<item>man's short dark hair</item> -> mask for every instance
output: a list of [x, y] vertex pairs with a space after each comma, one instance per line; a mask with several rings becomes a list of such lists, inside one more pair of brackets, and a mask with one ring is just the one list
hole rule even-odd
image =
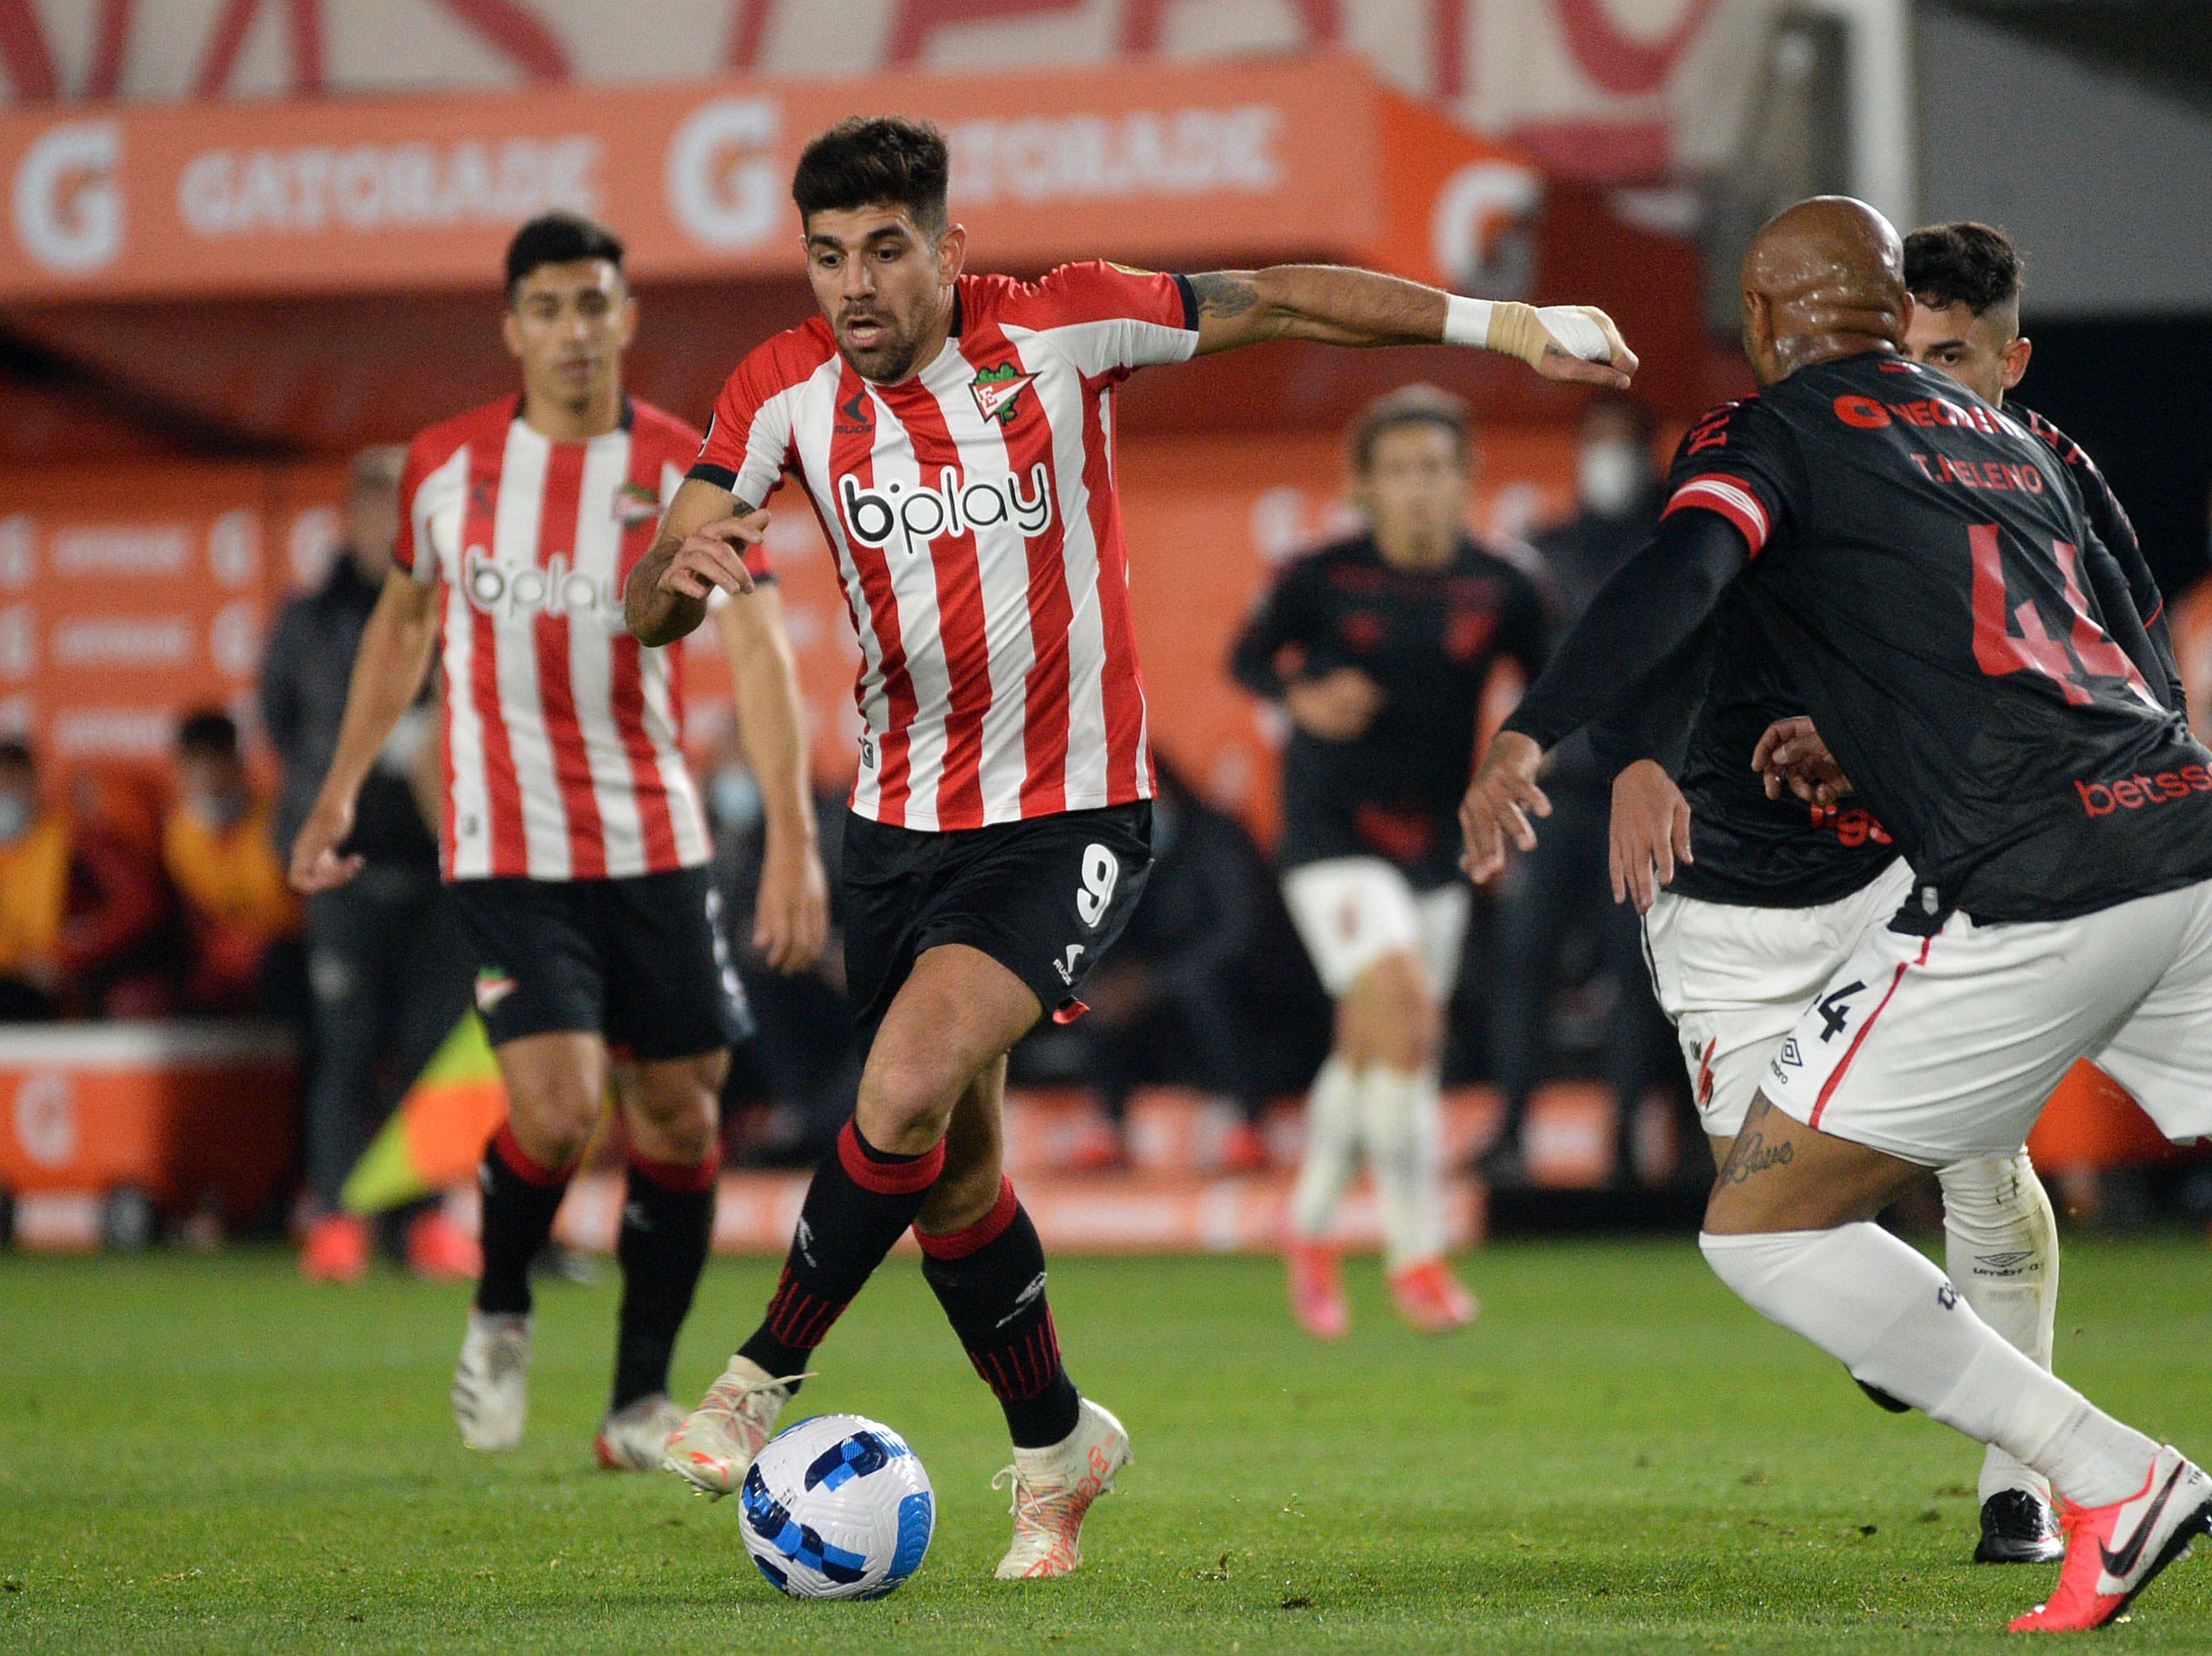
[[1353, 470], [1363, 477], [1371, 470], [1376, 447], [1384, 433], [1407, 426], [1425, 424], [1445, 429], [1463, 457], [1472, 454], [1468, 408], [1463, 400], [1429, 383], [1414, 383], [1391, 392], [1370, 402], [1354, 421], [1347, 438]]
[[625, 250], [622, 240], [605, 227], [576, 213], [556, 210], [540, 216], [522, 225], [509, 243], [506, 260], [506, 291], [511, 304], [519, 284], [538, 268], [549, 264], [567, 264], [586, 259], [604, 259], [621, 270]]
[[792, 195], [805, 223], [818, 212], [853, 210], [877, 205], [904, 208], [919, 228], [935, 234], [948, 225], [949, 149], [942, 131], [933, 123], [898, 116], [850, 117], [812, 140], [802, 153], [793, 176]]
[[2000, 230], [1976, 222], [1957, 222], [1917, 229], [1905, 240], [1904, 267], [1906, 286], [1917, 301], [1942, 309], [1962, 303], [1978, 318], [1999, 304], [2018, 301], [2022, 289], [2023, 260], [2008, 238]]
[[188, 715], [179, 725], [177, 743], [178, 753], [183, 757], [235, 758], [239, 749], [239, 732], [234, 719], [218, 709], [203, 709]]

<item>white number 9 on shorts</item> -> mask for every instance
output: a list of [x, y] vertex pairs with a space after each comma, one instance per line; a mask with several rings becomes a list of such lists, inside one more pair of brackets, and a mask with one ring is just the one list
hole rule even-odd
[[1117, 885], [1121, 870], [1117, 858], [1103, 845], [1094, 842], [1084, 849], [1081, 886], [1075, 897], [1078, 911], [1086, 927], [1095, 929], [1104, 917]]

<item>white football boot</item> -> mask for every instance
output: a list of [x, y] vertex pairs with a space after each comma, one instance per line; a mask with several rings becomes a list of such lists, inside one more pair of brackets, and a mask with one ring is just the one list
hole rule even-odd
[[611, 1411], [604, 1419], [594, 1442], [595, 1457], [601, 1466], [612, 1470], [648, 1471], [659, 1469], [670, 1440], [684, 1423], [685, 1416], [665, 1393], [654, 1393], [631, 1402], [622, 1409]]
[[493, 1452], [514, 1450], [522, 1437], [527, 1414], [531, 1323], [526, 1316], [485, 1315], [471, 1306], [449, 1397], [465, 1447]]
[[738, 1492], [755, 1458], [775, 1433], [777, 1421], [797, 1382], [811, 1375], [775, 1377], [743, 1355], [733, 1355], [721, 1377], [708, 1390], [698, 1408], [682, 1421], [667, 1441], [659, 1465], [687, 1479], [698, 1492], [716, 1499]]
[[1067, 1574], [1080, 1564], [1080, 1531], [1091, 1502], [1112, 1488], [1116, 1473], [1134, 1458], [1129, 1440], [1119, 1420], [1103, 1407], [1084, 1397], [1075, 1430], [1061, 1443], [1042, 1448], [1014, 1450], [1014, 1463], [993, 1478], [994, 1489], [1012, 1486], [1012, 1544], [994, 1571], [999, 1580], [1038, 1579]]

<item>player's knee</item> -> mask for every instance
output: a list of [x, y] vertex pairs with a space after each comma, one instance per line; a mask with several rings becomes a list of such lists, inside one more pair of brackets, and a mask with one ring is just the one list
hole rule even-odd
[[863, 1081], [858, 1113], [860, 1129], [871, 1143], [886, 1150], [908, 1154], [916, 1142], [925, 1149], [942, 1140], [953, 1108], [969, 1078], [939, 1056], [923, 1051], [885, 1052], [879, 1048], [871, 1056]]
[[647, 1066], [631, 1102], [633, 1134], [655, 1159], [688, 1164], [704, 1160], [715, 1143], [719, 1124], [718, 1091], [727, 1069], [727, 1055], [719, 1052], [696, 1058]]
[[579, 1160], [589, 1146], [599, 1119], [599, 1101], [580, 1088], [553, 1084], [525, 1092], [510, 1088], [510, 1120], [516, 1140], [532, 1158], [545, 1166], [567, 1167]]
[[1376, 964], [1364, 981], [1373, 1061], [1407, 1072], [1426, 1068], [1435, 1059], [1441, 1035], [1438, 1009], [1417, 964], [1408, 956], [1393, 955]]

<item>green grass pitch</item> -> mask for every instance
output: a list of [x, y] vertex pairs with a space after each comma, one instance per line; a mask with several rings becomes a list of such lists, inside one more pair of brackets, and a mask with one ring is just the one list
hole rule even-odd
[[[1877, 1413], [1832, 1363], [1734, 1302], [1683, 1241], [1496, 1246], [1467, 1262], [1486, 1313], [1464, 1336], [1425, 1341], [1390, 1322], [1372, 1268], [1354, 1274], [1355, 1334], [1324, 1349], [1291, 1328], [1273, 1263], [1258, 1259], [1062, 1260], [1053, 1294], [1073, 1373], [1131, 1427], [1139, 1460], [1093, 1516], [1076, 1578], [1024, 1587], [989, 1580], [1008, 1522], [988, 1482], [1008, 1455], [996, 1407], [967, 1367], [910, 1259], [896, 1259], [836, 1331], [798, 1413], [852, 1409], [894, 1423], [923, 1456], [941, 1503], [937, 1537], [919, 1577], [890, 1599], [856, 1606], [787, 1603], [745, 1561], [733, 1502], [710, 1506], [668, 1479], [599, 1473], [587, 1452], [607, 1369], [617, 1279], [540, 1291], [532, 1430], [520, 1452], [493, 1460], [459, 1448], [444, 1399], [465, 1295], [385, 1275], [352, 1290], [306, 1287], [278, 1253], [75, 1261], [0, 1257], [0, 1651], [873, 1652], [1893, 1652], [2012, 1648], [2002, 1623], [2040, 1598], [2056, 1571], [1969, 1567], [1978, 1450], [1922, 1419]], [[2212, 1251], [2179, 1239], [2071, 1248], [2061, 1315], [2061, 1365], [2108, 1407], [2201, 1454], [2212, 1451]], [[774, 1266], [754, 1260], [712, 1266], [678, 1360], [678, 1391], [693, 1397], [758, 1312]], [[2177, 1566], [2101, 1648], [2212, 1650], [2212, 1563]]]

